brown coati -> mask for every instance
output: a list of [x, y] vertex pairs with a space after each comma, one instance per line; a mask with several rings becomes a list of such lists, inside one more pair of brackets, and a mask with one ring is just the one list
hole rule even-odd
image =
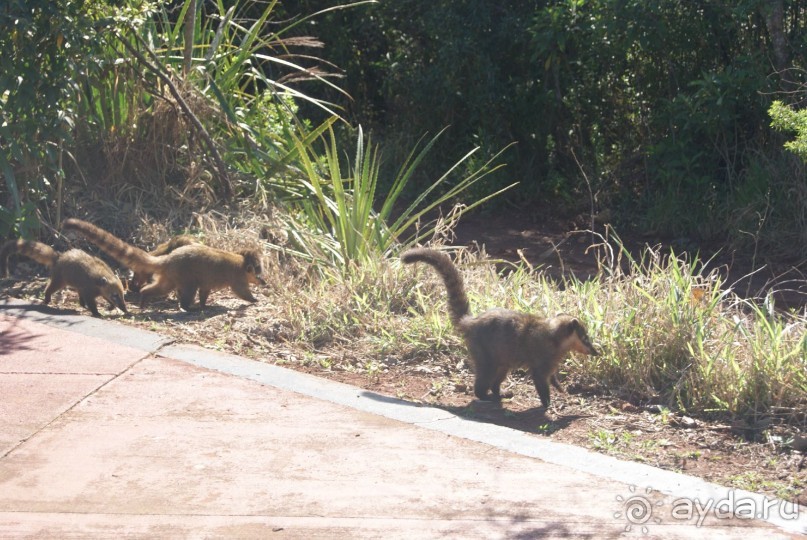
[[450, 317], [453, 325], [464, 338], [469, 351], [475, 376], [474, 393], [481, 400], [500, 400], [500, 386], [512, 369], [524, 368], [529, 370], [543, 406], [548, 408], [550, 401], [549, 383], [561, 390], [555, 376], [561, 362], [569, 351], [598, 356], [598, 352], [591, 343], [584, 327], [576, 318], [563, 314], [550, 318], [499, 308], [489, 310], [475, 317], [470, 315], [470, 309], [462, 278], [453, 263], [445, 254], [427, 248], [417, 248], [406, 251], [401, 257], [404, 263], [424, 262], [434, 267], [440, 275], [447, 290]]
[[236, 253], [216, 249], [200, 244], [187, 245], [175, 249], [169, 253], [156, 257], [124, 242], [110, 233], [85, 221], [74, 219], [67, 219], [62, 228], [78, 231], [120, 263], [136, 272], [148, 272], [153, 274], [153, 281], [141, 289], [141, 308], [148, 298], [155, 296], [164, 296], [176, 290], [182, 310], [189, 310], [198, 290], [200, 307], [204, 307], [210, 292], [229, 286], [238, 297], [250, 302], [258, 301], [250, 292], [249, 283], [266, 284], [261, 276], [262, 272], [261, 256], [257, 250], [246, 250]]
[[95, 316], [100, 316], [97, 308], [96, 297], [101, 296], [112, 305], [127, 313], [124, 297], [124, 289], [119, 279], [107, 264], [98, 258], [78, 249], [72, 249], [60, 254], [42, 242], [19, 240], [7, 242], [0, 250], [0, 275], [7, 276], [9, 256], [16, 252], [50, 268], [50, 279], [44, 294], [44, 304], [49, 304], [53, 293], [69, 286], [78, 292], [80, 305], [86, 308]]
[[[164, 255], [170, 253], [176, 249], [188, 245], [201, 244], [198, 240], [191, 236], [187, 235], [177, 235], [162, 243], [156, 246], [149, 254], [155, 257]], [[151, 281], [152, 273], [143, 271], [132, 271], [130, 278], [128, 280], [128, 290], [135, 292], [139, 292], [143, 287]]]

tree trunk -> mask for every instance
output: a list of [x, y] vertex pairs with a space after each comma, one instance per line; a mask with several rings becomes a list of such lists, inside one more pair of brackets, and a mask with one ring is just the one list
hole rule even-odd
[[786, 72], [790, 65], [790, 49], [785, 28], [785, 17], [784, 0], [765, 0], [759, 5], [760, 12], [764, 19], [771, 43], [772, 49], [774, 67], [784, 80], [788, 80]]
[[188, 8], [185, 15], [184, 26], [184, 46], [183, 69], [183, 77], [187, 78], [189, 72], [191, 68], [193, 49], [195, 20], [197, 5], [197, 0], [190, 0]]

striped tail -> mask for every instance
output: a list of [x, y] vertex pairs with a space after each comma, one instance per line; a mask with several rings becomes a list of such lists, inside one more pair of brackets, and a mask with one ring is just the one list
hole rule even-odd
[[18, 253], [32, 259], [41, 264], [50, 268], [54, 265], [60, 255], [48, 245], [39, 242], [19, 239], [7, 242], [0, 250], [0, 276], [8, 276], [8, 259], [12, 253]]
[[441, 277], [447, 290], [450, 317], [453, 325], [459, 327], [460, 321], [471, 312], [462, 277], [450, 259], [443, 253], [428, 248], [415, 248], [404, 252], [401, 256], [402, 261], [407, 264], [418, 262], [423, 262], [434, 267]]
[[123, 265], [135, 271], [154, 272], [160, 268], [160, 259], [152, 256], [146, 252], [123, 241], [112, 234], [86, 221], [72, 218], [64, 221], [63, 230], [75, 230], [79, 232], [111, 257]]

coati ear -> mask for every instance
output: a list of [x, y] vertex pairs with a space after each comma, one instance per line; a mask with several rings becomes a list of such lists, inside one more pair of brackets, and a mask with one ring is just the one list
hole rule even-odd
[[247, 272], [251, 273], [256, 274], [261, 271], [261, 267], [260, 258], [258, 254], [254, 251], [250, 250], [246, 250], [241, 254], [244, 258], [244, 268]]

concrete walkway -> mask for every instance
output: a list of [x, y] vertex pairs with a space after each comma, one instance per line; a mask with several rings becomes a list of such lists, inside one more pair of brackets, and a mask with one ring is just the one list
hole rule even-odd
[[10, 300], [0, 300], [0, 538], [539, 538], [643, 536], [670, 538], [795, 538], [807, 534], [807, 510], [738, 490], [729, 490], [686, 476], [623, 461], [498, 426], [465, 420], [437, 408], [424, 407], [270, 365], [174, 343], [168, 338], [114, 322], [74, 315]]

